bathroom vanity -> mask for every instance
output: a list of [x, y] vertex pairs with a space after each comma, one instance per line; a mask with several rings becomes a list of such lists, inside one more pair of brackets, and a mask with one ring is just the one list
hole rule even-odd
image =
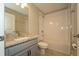
[[14, 41], [6, 42], [6, 46], [5, 51], [6, 52], [5, 55], [8, 56], [34, 56], [38, 55], [38, 46], [37, 42], [38, 44], [37, 37], [30, 37], [28, 38], [23, 38], [17, 39]]

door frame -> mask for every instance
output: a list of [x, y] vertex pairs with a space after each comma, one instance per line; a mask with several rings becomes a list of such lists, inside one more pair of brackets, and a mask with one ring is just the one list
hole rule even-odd
[[75, 56], [77, 55], [77, 48], [73, 48], [73, 46], [71, 45], [76, 44], [77, 46], [77, 38], [73, 36], [77, 35], [77, 4], [75, 3], [71, 3], [70, 6], [70, 55]]
[[0, 56], [4, 56], [5, 55], [5, 51], [4, 40], [4, 3], [0, 3]]

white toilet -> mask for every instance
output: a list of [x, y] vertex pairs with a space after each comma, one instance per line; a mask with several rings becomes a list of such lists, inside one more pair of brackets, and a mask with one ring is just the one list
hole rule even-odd
[[45, 55], [45, 51], [48, 47], [48, 44], [44, 42], [39, 42], [38, 44], [41, 51], [40, 53], [41, 55]]

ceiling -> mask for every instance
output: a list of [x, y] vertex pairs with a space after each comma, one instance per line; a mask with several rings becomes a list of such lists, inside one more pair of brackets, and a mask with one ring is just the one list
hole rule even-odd
[[19, 6], [18, 6], [14, 3], [5, 3], [5, 7], [6, 7], [13, 10], [25, 15], [29, 14], [28, 13], [28, 8], [22, 8]]
[[45, 14], [52, 12], [56, 10], [59, 10], [67, 7], [68, 4], [66, 3], [34, 3], [34, 4], [39, 10], [40, 8], [40, 12], [41, 11]]
[[[66, 3], [33, 3], [33, 5], [37, 7], [39, 10], [45, 14], [53, 12], [57, 10], [59, 10], [67, 7], [68, 4]], [[22, 8], [19, 6], [18, 6], [14, 3], [5, 3], [5, 7], [9, 8], [23, 14], [26, 15], [28, 14], [28, 8]]]

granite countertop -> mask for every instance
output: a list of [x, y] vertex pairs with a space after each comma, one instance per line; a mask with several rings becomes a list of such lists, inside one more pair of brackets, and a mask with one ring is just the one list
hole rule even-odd
[[30, 37], [23, 37], [15, 39], [11, 41], [5, 41], [5, 46], [6, 48], [12, 46], [16, 45], [20, 43], [24, 42], [35, 39], [36, 38], [38, 38], [38, 36], [32, 36]]

